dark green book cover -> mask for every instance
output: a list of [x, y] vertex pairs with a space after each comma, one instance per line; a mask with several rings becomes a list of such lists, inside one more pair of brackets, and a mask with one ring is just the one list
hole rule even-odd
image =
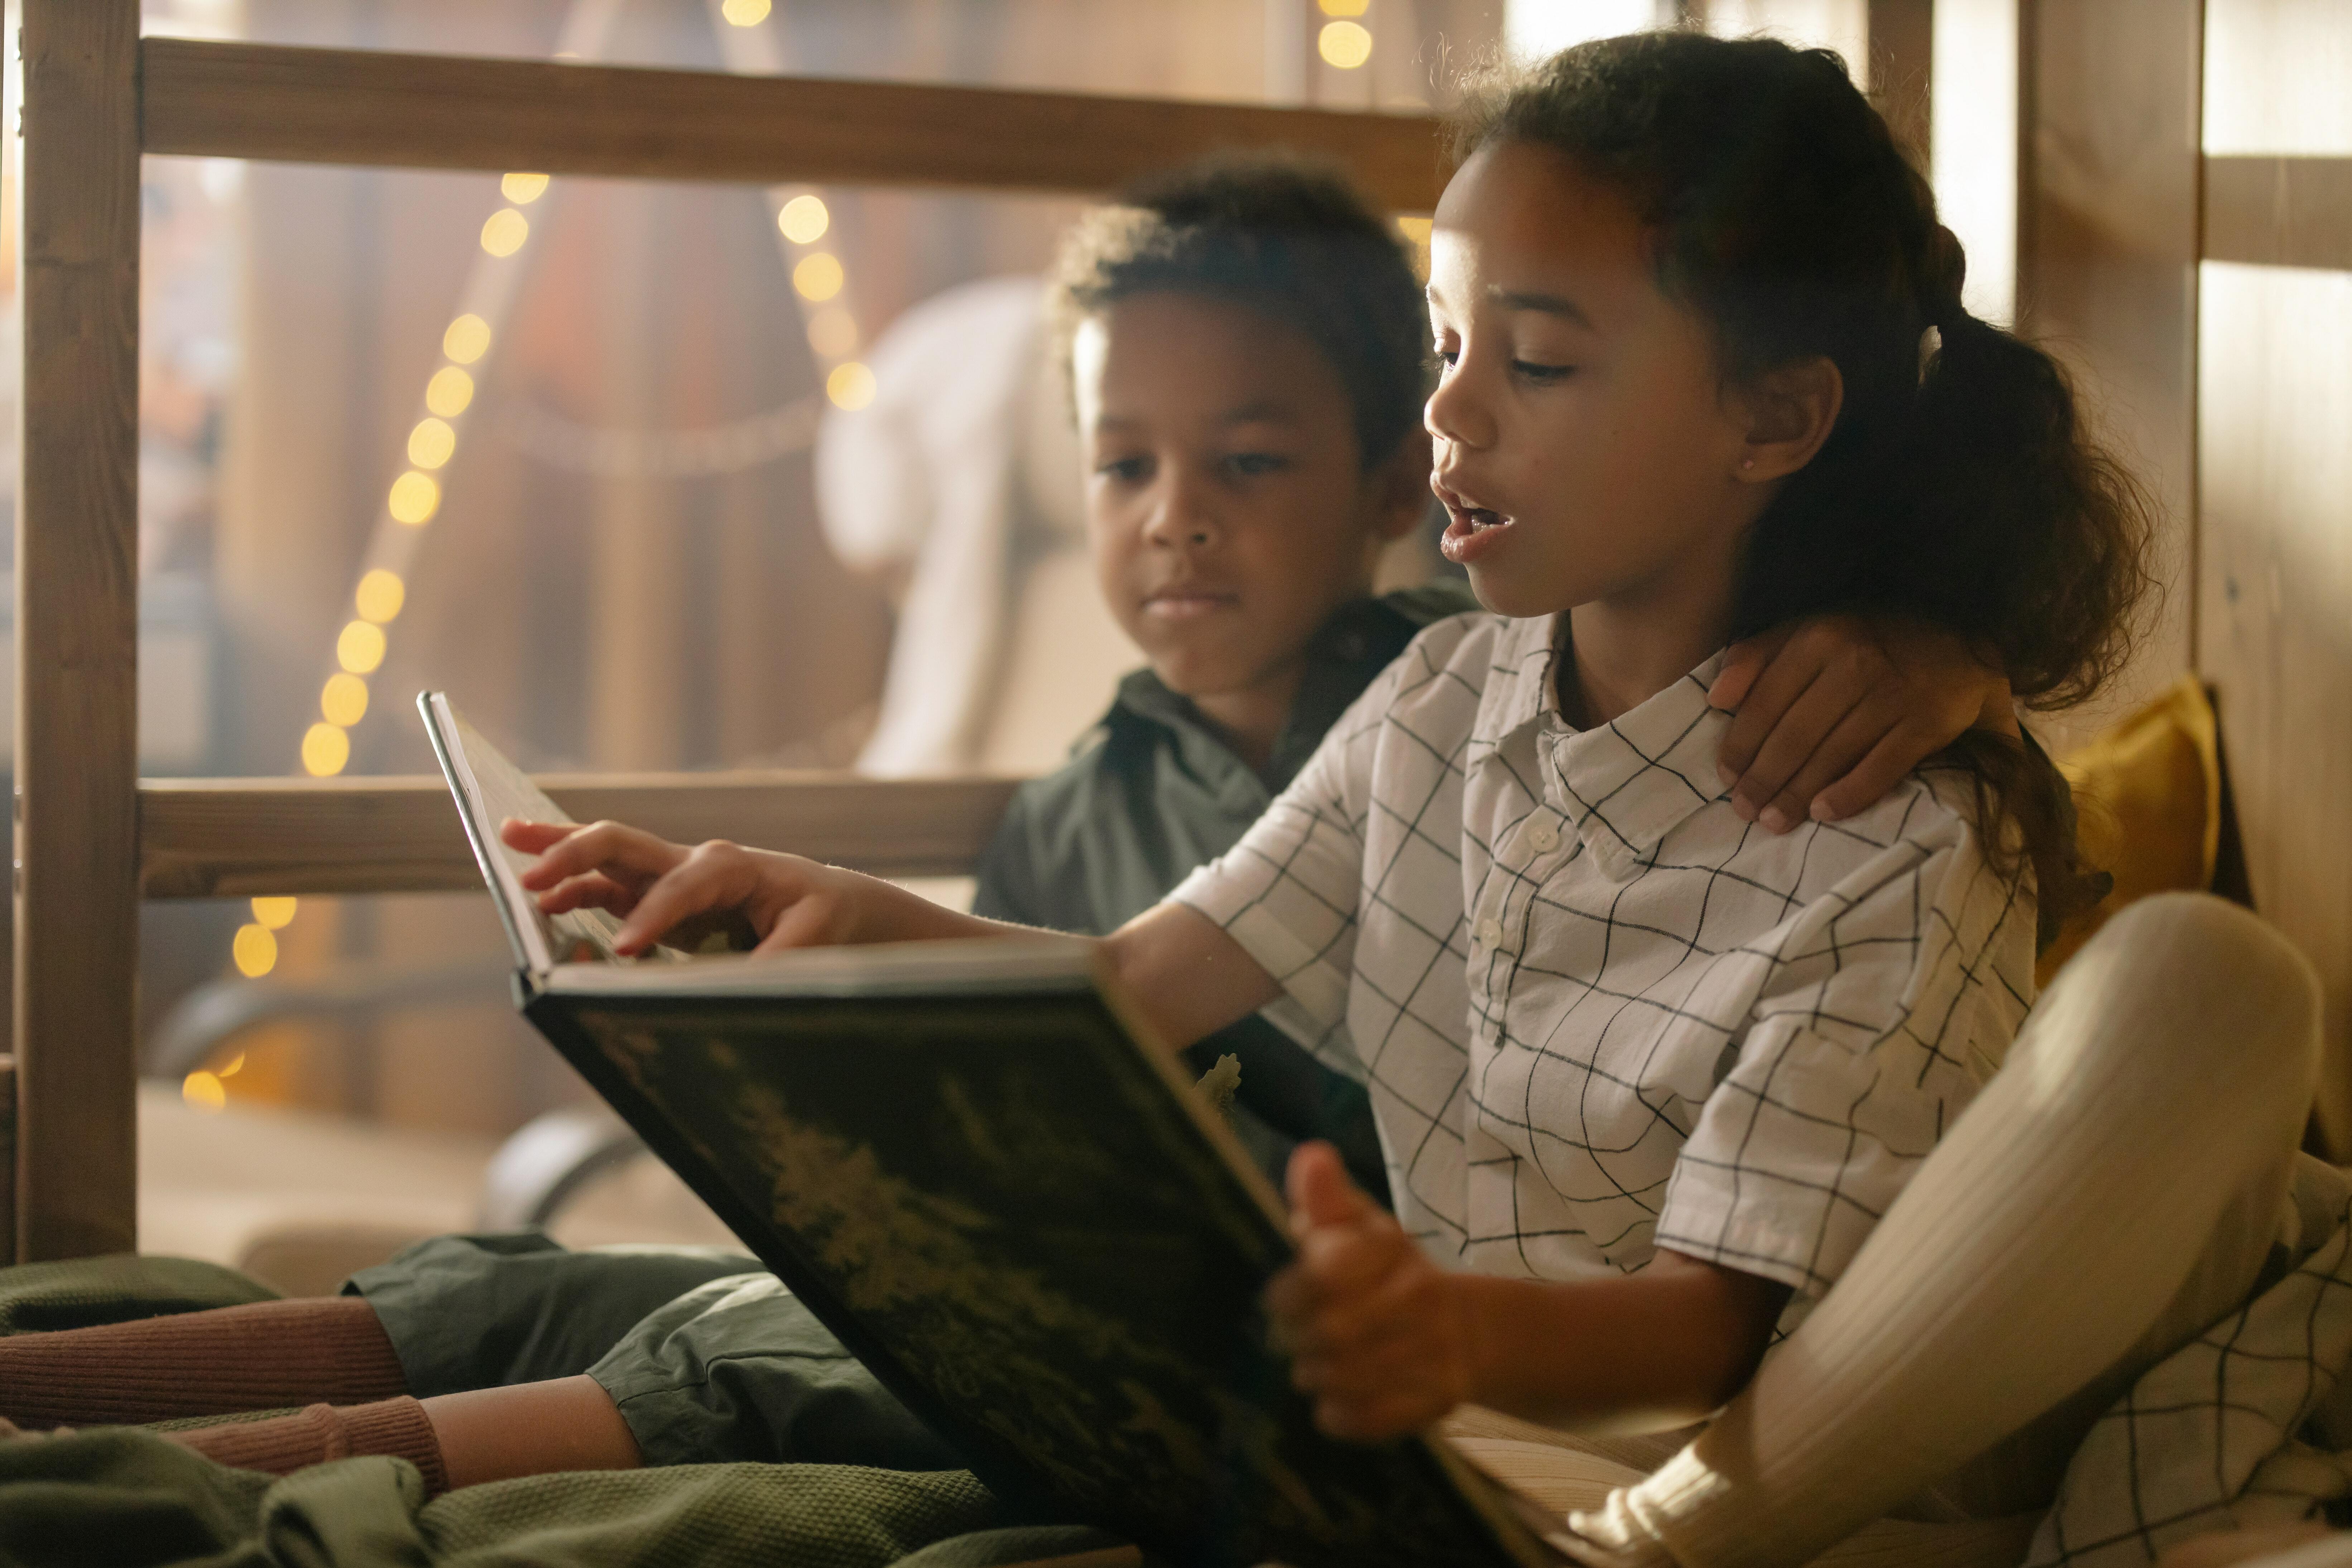
[[[1018, 1509], [1108, 1528], [1180, 1563], [1366, 1565], [1557, 1562], [1492, 1486], [1434, 1440], [1349, 1446], [1321, 1437], [1266, 1338], [1259, 1294], [1291, 1253], [1278, 1198], [1167, 1053], [1139, 1040], [1084, 944], [1043, 936], [645, 965], [564, 964], [520, 975], [525, 1013], [656, 1152], [907, 1406], [965, 1454], [980, 1477]], [[482, 823], [468, 819], [478, 853], [492, 852]]]

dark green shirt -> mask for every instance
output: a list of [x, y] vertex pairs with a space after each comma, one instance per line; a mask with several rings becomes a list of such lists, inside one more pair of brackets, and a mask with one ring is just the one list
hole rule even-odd
[[[974, 910], [984, 916], [1093, 935], [1106, 934], [1160, 902], [1190, 871], [1230, 850], [1307, 759], [1333, 723], [1423, 626], [1477, 606], [1465, 582], [1444, 578], [1420, 587], [1346, 605], [1311, 640], [1299, 691], [1262, 775], [1228, 748], [1196, 709], [1147, 668], [1127, 675], [1108, 713], [1078, 744], [1066, 766], [1020, 788], [980, 864]], [[1263, 1127], [1239, 1121], [1245, 1141], [1273, 1167], [1295, 1142], [1313, 1135], [1334, 1141], [1358, 1181], [1377, 1196], [1387, 1192], [1368, 1095], [1361, 1086], [1323, 1066], [1274, 1024], [1255, 1016], [1196, 1043], [1187, 1053], [1200, 1071], [1228, 1051], [1242, 1059], [1239, 1103]]]

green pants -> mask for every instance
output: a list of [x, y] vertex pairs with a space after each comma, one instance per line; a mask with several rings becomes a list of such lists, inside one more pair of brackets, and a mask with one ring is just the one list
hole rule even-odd
[[751, 1461], [852, 1464], [902, 1470], [962, 1469], [967, 1462], [904, 1408], [777, 1280], [751, 1258], [714, 1248], [570, 1250], [538, 1231], [435, 1238], [347, 1281], [342, 1291], [365, 1298], [390, 1337], [410, 1392], [418, 1397], [587, 1374], [611, 1395], [648, 1465]]

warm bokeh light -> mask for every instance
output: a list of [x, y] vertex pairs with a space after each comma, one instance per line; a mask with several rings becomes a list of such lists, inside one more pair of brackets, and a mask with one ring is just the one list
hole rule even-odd
[[486, 222], [481, 232], [480, 241], [483, 250], [494, 257], [508, 257], [520, 250], [529, 236], [529, 223], [522, 214], [511, 208], [502, 208], [492, 214]]
[[1414, 245], [1425, 246], [1429, 243], [1433, 225], [1432, 219], [1424, 217], [1401, 216], [1395, 220], [1397, 226], [1402, 234]]
[[793, 267], [793, 277], [794, 287], [806, 298], [815, 303], [833, 299], [843, 287], [844, 273], [840, 262], [829, 253], [818, 252], [805, 256]]
[[830, 226], [829, 211], [822, 199], [813, 194], [801, 194], [785, 203], [779, 212], [778, 222], [780, 231], [786, 239], [797, 245], [812, 244], [823, 236]]
[[[298, 911], [298, 899], [292, 896], [259, 896], [249, 901], [254, 920], [264, 927], [272, 931], [282, 929], [291, 923]], [[234, 1068], [223, 1071], [225, 1075]]]
[[1370, 0], [1319, 0], [1319, 9], [1327, 16], [1346, 18], [1362, 16], [1370, 8]]
[[388, 623], [397, 617], [404, 604], [404, 583], [398, 574], [389, 570], [381, 568], [369, 570], [359, 582], [354, 597], [357, 612], [369, 622]]
[[473, 378], [465, 371], [453, 365], [442, 367], [428, 382], [425, 401], [431, 413], [445, 419], [451, 419], [462, 414], [470, 404], [475, 390]]
[[370, 674], [379, 667], [385, 654], [388, 641], [380, 627], [365, 621], [354, 621], [346, 624], [338, 637], [336, 650], [338, 662], [344, 671], [357, 674]]
[[238, 1052], [226, 1064], [218, 1070], [216, 1076], [224, 1080], [237, 1073], [245, 1067], [247, 1061], [246, 1053]]
[[469, 313], [459, 316], [445, 332], [444, 351], [448, 359], [459, 365], [470, 364], [479, 360], [490, 346], [492, 333], [488, 324], [478, 315]]
[[306, 771], [314, 777], [331, 777], [340, 773], [349, 761], [350, 745], [346, 731], [335, 726], [324, 722], [312, 725], [305, 734], [301, 747], [301, 760]]
[[512, 172], [502, 176], [500, 189], [505, 199], [517, 206], [528, 205], [539, 199], [547, 191], [551, 176], [541, 172]]
[[1318, 52], [1326, 63], [1339, 69], [1354, 69], [1365, 65], [1372, 51], [1372, 37], [1368, 29], [1354, 21], [1328, 22], [1320, 30], [1318, 38]]
[[451, 425], [438, 418], [428, 417], [415, 427], [408, 441], [407, 451], [410, 462], [421, 469], [436, 469], [444, 465], [455, 452], [456, 434]]
[[859, 334], [855, 319], [847, 310], [838, 306], [829, 306], [812, 314], [807, 324], [808, 342], [815, 353], [827, 360], [839, 360], [855, 351], [859, 343]]
[[772, 0], [724, 0], [721, 9], [722, 17], [732, 26], [742, 27], [756, 26], [769, 16], [772, 8]]
[[259, 977], [270, 972], [278, 958], [278, 940], [269, 929], [258, 924], [248, 924], [238, 928], [233, 942], [232, 959], [239, 972], [248, 977]]
[[366, 713], [369, 695], [366, 682], [358, 675], [346, 672], [339, 672], [328, 678], [321, 694], [320, 706], [322, 716], [331, 724], [347, 728], [358, 724]]
[[387, 498], [388, 510], [396, 521], [411, 526], [420, 526], [430, 520], [439, 505], [439, 486], [424, 473], [410, 471], [400, 476], [392, 486]]
[[191, 1073], [184, 1080], [183, 1093], [185, 1103], [200, 1111], [215, 1113], [224, 1110], [226, 1101], [226, 1088], [219, 1077], [210, 1071], [199, 1071]]
[[827, 395], [835, 405], [846, 411], [864, 409], [873, 402], [877, 389], [876, 377], [865, 364], [853, 361], [837, 365], [827, 377], [825, 384]]

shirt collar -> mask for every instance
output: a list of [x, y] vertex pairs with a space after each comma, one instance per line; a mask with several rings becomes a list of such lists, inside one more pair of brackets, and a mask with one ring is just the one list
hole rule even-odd
[[1610, 723], [1580, 732], [1569, 727], [1560, 714], [1552, 679], [1557, 616], [1513, 622], [1498, 643], [1493, 673], [1482, 699], [1473, 746], [1499, 747], [1511, 734], [1532, 725], [1547, 781], [1565, 800], [1563, 810], [1589, 852], [1613, 878], [1630, 874], [1666, 835], [1702, 808], [1728, 795], [1717, 774], [1719, 747], [1733, 715], [1709, 706], [1705, 696], [1725, 660], [1720, 651], [1677, 681]]

